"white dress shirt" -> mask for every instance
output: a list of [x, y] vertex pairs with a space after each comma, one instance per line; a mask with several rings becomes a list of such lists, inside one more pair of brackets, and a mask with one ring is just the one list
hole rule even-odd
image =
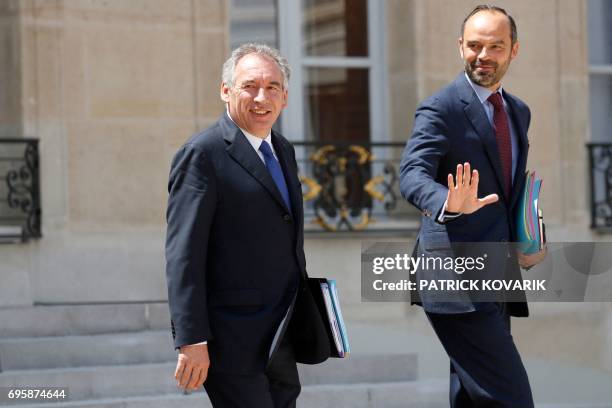
[[[265, 159], [262, 152], [259, 150], [261, 143], [265, 140], [270, 145], [273, 155], [278, 162], [278, 157], [273, 146], [271, 136], [271, 132], [269, 132], [265, 139], [255, 136], [245, 130], [241, 128], [236, 124], [245, 136], [252, 146], [264, 164], [265, 164]], [[231, 117], [228, 110], [226, 110], [226, 114], [230, 120], [235, 123]]]

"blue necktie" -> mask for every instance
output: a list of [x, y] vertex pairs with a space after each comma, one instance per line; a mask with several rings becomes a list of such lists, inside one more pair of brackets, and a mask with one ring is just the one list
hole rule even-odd
[[289, 194], [287, 186], [281, 167], [279, 163], [275, 158], [273, 154], [270, 146], [267, 141], [264, 140], [260, 145], [259, 149], [263, 154], [266, 166], [278, 189], [286, 205], [289, 210], [291, 209]]

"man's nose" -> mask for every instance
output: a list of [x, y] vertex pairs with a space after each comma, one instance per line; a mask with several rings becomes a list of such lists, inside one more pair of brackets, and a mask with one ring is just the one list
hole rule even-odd
[[256, 95], [254, 99], [256, 101], [263, 101], [266, 99], [265, 90], [264, 88], [259, 88]]
[[486, 47], [482, 47], [482, 48], [479, 54], [478, 55], [478, 59], [487, 59], [488, 57], [488, 51]]

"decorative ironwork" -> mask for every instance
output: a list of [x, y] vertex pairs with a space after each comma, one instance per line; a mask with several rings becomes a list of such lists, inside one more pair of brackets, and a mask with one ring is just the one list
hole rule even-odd
[[300, 178], [304, 187], [303, 195], [307, 212], [312, 222], [327, 231], [351, 230], [358, 231], [368, 228], [379, 219], [401, 215], [393, 213], [398, 205], [397, 178], [397, 171], [400, 153], [404, 143], [370, 143], [361, 145], [340, 143], [328, 144], [313, 142], [296, 142], [295, 145], [298, 152], [302, 152], [302, 158], [297, 160], [300, 164]]
[[5, 181], [0, 188], [0, 238], [18, 238], [24, 241], [30, 238], [41, 238], [41, 217], [40, 198], [38, 139], [23, 139], [0, 139], [0, 177]]
[[612, 227], [612, 143], [592, 143], [587, 145], [589, 150], [591, 195], [591, 228], [607, 228]]

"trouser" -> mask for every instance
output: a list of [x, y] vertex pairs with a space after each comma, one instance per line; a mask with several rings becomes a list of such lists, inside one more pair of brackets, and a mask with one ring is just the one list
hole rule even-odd
[[267, 369], [262, 373], [250, 375], [231, 374], [210, 372], [204, 384], [207, 393], [214, 408], [295, 408], [297, 398], [301, 390], [293, 348], [286, 337], [281, 343]]
[[505, 303], [488, 302], [478, 304], [474, 312], [454, 314], [425, 313], [450, 359], [450, 383], [449, 398], [451, 408], [501, 407], [532, 408], [534, 404], [528, 377], [510, 331], [510, 318], [507, 312]]

